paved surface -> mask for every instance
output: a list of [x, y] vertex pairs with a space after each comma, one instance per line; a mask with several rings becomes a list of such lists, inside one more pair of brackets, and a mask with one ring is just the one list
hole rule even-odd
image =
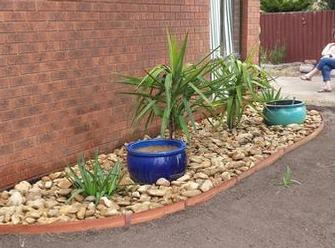
[[303, 99], [306, 103], [310, 104], [326, 106], [335, 106], [335, 80], [333, 77], [332, 82], [333, 92], [329, 93], [316, 93], [321, 87], [322, 78], [319, 76], [315, 76], [312, 81], [306, 81], [302, 80], [298, 77], [279, 77], [276, 81], [278, 86], [282, 88], [282, 92], [283, 96], [287, 96], [291, 98], [296, 96], [296, 99]]
[[[334, 144], [335, 136], [335, 112], [330, 110], [323, 110], [326, 118], [326, 128], [320, 136], [310, 143], [288, 154], [272, 166], [257, 173], [227, 192], [223, 192], [207, 203], [150, 223], [133, 226], [127, 229], [108, 230], [99, 232], [59, 235], [21, 236], [0, 236], [0, 248], [78, 248], [90, 248], [94, 247], [107, 248], [141, 247], [145, 248], [194, 247], [207, 248], [211, 247], [242, 248], [335, 248], [335, 242], [335, 148]], [[294, 185], [287, 189], [279, 185], [286, 166], [290, 166], [293, 172], [294, 177], [302, 183], [301, 185]]]

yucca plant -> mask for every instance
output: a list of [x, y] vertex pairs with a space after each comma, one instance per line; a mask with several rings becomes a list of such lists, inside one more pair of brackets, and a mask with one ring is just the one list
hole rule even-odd
[[282, 100], [283, 98], [281, 94], [281, 88], [279, 89], [278, 90], [273, 87], [269, 88], [262, 90], [258, 93], [258, 96], [257, 101], [264, 104], [268, 103], [273, 101]]
[[190, 135], [187, 123], [190, 121], [194, 124], [194, 118], [193, 113], [200, 108], [210, 108], [211, 104], [209, 97], [211, 93], [209, 87], [211, 83], [205, 77], [210, 73], [212, 64], [210, 62], [209, 55], [207, 56], [197, 64], [185, 64], [185, 55], [187, 47], [188, 33], [180, 45], [175, 38], [168, 32], [168, 42], [169, 64], [158, 65], [153, 68], [143, 77], [122, 76], [123, 83], [134, 86], [136, 91], [124, 93], [137, 96], [137, 107], [134, 117], [134, 121], [138, 121], [142, 119], [146, 119], [146, 127], [157, 117], [161, 119], [161, 136], [165, 138], [165, 131], [168, 129], [170, 139], [174, 138], [176, 130], [181, 129], [189, 139]]
[[254, 106], [257, 101], [258, 103], [258, 91], [271, 88], [268, 76], [260, 67], [254, 64], [249, 59], [243, 62], [235, 57], [234, 54], [225, 58], [219, 58], [214, 63], [218, 66], [214, 66], [212, 86], [214, 94], [214, 106], [223, 107], [229, 129], [231, 129], [238, 125], [243, 114], [246, 106]]
[[69, 167], [66, 174], [67, 178], [73, 185], [76, 189], [69, 200], [70, 200], [78, 194], [82, 194], [86, 196], [94, 196], [97, 204], [103, 196], [109, 197], [113, 195], [119, 188], [119, 183], [122, 178], [121, 171], [121, 165], [119, 161], [115, 163], [111, 171], [107, 172], [103, 169], [96, 153], [95, 157], [92, 170], [87, 167], [84, 157], [81, 157], [78, 161], [79, 174], [76, 173], [73, 168]]

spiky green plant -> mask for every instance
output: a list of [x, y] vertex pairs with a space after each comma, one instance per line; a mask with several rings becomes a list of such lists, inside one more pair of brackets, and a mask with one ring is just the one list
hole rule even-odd
[[200, 108], [210, 108], [211, 104], [209, 97], [211, 93], [209, 89], [211, 83], [205, 77], [210, 73], [212, 64], [210, 63], [209, 54], [197, 64], [185, 64], [185, 57], [188, 39], [188, 34], [180, 45], [173, 36], [168, 33], [168, 42], [169, 64], [158, 65], [153, 68], [143, 77], [122, 76], [123, 83], [134, 86], [136, 91], [125, 92], [125, 94], [133, 95], [137, 97], [137, 107], [134, 117], [135, 122], [145, 118], [146, 122], [146, 127], [157, 117], [161, 119], [161, 136], [165, 137], [165, 131], [168, 130], [170, 139], [174, 138], [177, 129], [181, 129], [188, 138], [191, 136], [187, 124], [190, 120], [194, 125], [194, 118], [193, 113]]
[[258, 91], [271, 88], [270, 81], [267, 73], [258, 66], [252, 63], [250, 59], [243, 62], [232, 55], [225, 58], [217, 59], [214, 63], [218, 66], [214, 66], [212, 86], [214, 94], [213, 104], [214, 106], [223, 107], [229, 129], [231, 129], [238, 125], [244, 112], [245, 106], [255, 106], [255, 102], [259, 102]]
[[287, 165], [286, 170], [282, 178], [282, 186], [287, 187], [285, 188], [289, 188], [293, 183], [301, 185], [302, 183], [299, 181], [293, 178], [293, 173], [289, 166], [288, 167]]
[[87, 167], [86, 162], [83, 156], [78, 159], [78, 163], [79, 175], [75, 172], [73, 168], [68, 167], [67, 171], [66, 176], [76, 189], [69, 200], [70, 200], [78, 194], [82, 194], [86, 196], [94, 196], [97, 204], [103, 196], [109, 197], [113, 195], [120, 188], [119, 184], [122, 177], [121, 172], [121, 165], [119, 161], [115, 163], [111, 171], [107, 172], [103, 169], [96, 153], [93, 163], [93, 169], [91, 170]]
[[283, 98], [281, 94], [281, 88], [279, 89], [278, 90], [272, 87], [271, 88], [267, 88], [262, 90], [258, 93], [258, 97], [257, 101], [265, 104], [273, 101], [282, 100]]
[[289, 166], [288, 167], [287, 165], [286, 170], [282, 178], [282, 185], [287, 188], [291, 186], [293, 182], [292, 181], [293, 177], [292, 179], [292, 172]]

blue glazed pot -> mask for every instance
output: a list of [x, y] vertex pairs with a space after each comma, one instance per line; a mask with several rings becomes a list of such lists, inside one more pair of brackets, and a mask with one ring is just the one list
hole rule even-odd
[[[127, 155], [127, 160], [128, 168], [131, 178], [135, 181], [141, 184], [151, 184], [156, 182], [160, 178], [164, 178], [168, 180], [175, 180], [180, 177], [185, 173], [187, 161], [186, 151], [186, 146], [184, 142], [180, 140], [153, 139], [149, 140], [144, 140], [129, 144], [127, 147], [128, 154]], [[152, 146], [174, 146], [178, 147], [174, 150], [163, 152], [141, 152], [137, 150], [141, 148], [149, 147]]]
[[268, 125], [282, 125], [297, 124], [301, 124], [305, 122], [306, 116], [306, 107], [304, 102], [296, 100], [280, 100], [267, 103], [263, 111], [265, 123]]

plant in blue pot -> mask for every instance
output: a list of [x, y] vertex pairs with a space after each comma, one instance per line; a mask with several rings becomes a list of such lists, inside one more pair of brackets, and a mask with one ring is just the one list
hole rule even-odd
[[283, 98], [281, 94], [281, 89], [276, 89], [273, 87], [261, 91], [258, 95], [258, 101], [264, 106], [263, 111], [264, 122], [269, 126], [274, 125], [282, 125], [284, 126], [292, 124], [301, 124], [305, 122], [306, 116], [307, 111], [305, 103], [301, 101], [294, 98], [292, 99]]
[[286, 99], [284, 100], [277, 100], [266, 103], [263, 110], [264, 120], [267, 125], [282, 125], [284, 126], [292, 124], [302, 124], [305, 122], [307, 109], [304, 102], [297, 100], [293, 99], [293, 100]]
[[211, 109], [211, 103], [209, 97], [211, 93], [210, 82], [206, 79], [211, 70], [210, 55], [207, 56], [197, 64], [185, 64], [185, 55], [187, 46], [188, 34], [180, 45], [174, 37], [168, 33], [168, 44], [169, 64], [162, 64], [156, 66], [146, 73], [145, 77], [122, 76], [122, 82], [132, 86], [136, 89], [130, 92], [125, 92], [125, 94], [129, 94], [137, 97], [137, 107], [134, 116], [135, 122], [145, 119], [145, 128], [157, 117], [161, 119], [161, 139], [157, 139], [143, 140], [131, 143], [127, 147], [127, 160], [128, 168], [131, 178], [135, 181], [142, 184], [151, 184], [156, 182], [160, 178], [164, 178], [168, 180], [175, 180], [180, 177], [185, 173], [187, 161], [186, 150], [186, 143], [182, 140], [176, 140], [176, 131], [181, 130], [189, 140], [190, 136], [188, 122], [195, 123], [193, 114], [200, 108]]

